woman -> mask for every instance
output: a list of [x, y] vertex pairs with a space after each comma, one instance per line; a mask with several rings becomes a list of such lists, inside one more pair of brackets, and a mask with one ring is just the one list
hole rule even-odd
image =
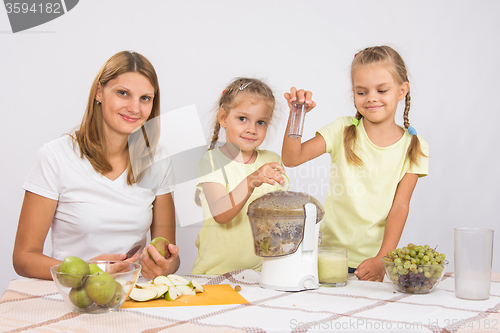
[[[45, 279], [51, 279], [49, 268], [70, 255], [87, 259], [139, 261], [142, 266], [142, 275], [147, 278], [175, 272], [179, 266], [178, 248], [175, 244], [175, 217], [172, 193], [173, 178], [172, 169], [166, 158], [151, 165], [156, 160], [159, 121], [144, 123], [160, 115], [160, 94], [157, 76], [153, 66], [147, 59], [138, 53], [123, 51], [112, 56], [102, 67], [93, 82], [85, 114], [78, 130], [72, 135], [67, 135], [46, 144], [40, 150], [24, 185], [25, 195], [20, 216], [13, 254], [14, 268], [19, 275]], [[160, 236], [167, 238], [172, 243], [169, 247], [170, 257], [164, 259], [151, 245], [127, 260], [125, 252], [137, 245], [146, 246], [146, 234], [149, 229], [152, 238]], [[43, 255], [43, 246], [50, 227], [52, 231], [52, 257]]]

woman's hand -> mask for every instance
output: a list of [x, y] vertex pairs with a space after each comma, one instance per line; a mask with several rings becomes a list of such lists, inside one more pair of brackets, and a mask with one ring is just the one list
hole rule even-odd
[[307, 105], [306, 112], [308, 112], [312, 110], [316, 105], [316, 104], [312, 99], [312, 92], [310, 91], [306, 91], [302, 89], [298, 90], [294, 87], [292, 87], [289, 92], [285, 93], [284, 96], [287, 101], [289, 107], [291, 108], [291, 103], [293, 102], [297, 102], [304, 103]]
[[356, 277], [360, 280], [366, 280], [371, 281], [382, 282], [384, 278], [385, 273], [385, 269], [380, 259], [376, 257], [372, 258], [369, 258], [365, 260], [359, 265], [354, 273]]
[[[140, 256], [140, 263], [142, 267], [141, 272], [142, 276], [147, 279], [153, 279], [160, 275], [167, 275], [172, 273], [176, 270], [175, 266], [176, 266], [175, 262], [178, 258], [179, 248], [173, 244], [168, 244], [168, 251], [170, 254], [168, 258], [164, 258], [156, 249], [154, 246], [150, 245], [146, 246], [143, 250]], [[153, 258], [152, 260], [148, 253], [148, 249], [150, 254]]]
[[133, 256], [130, 258], [126, 259], [126, 253], [121, 253], [117, 254], [102, 254], [91, 259], [92, 260], [112, 261], [118, 261], [135, 262], [140, 258], [139, 254], [137, 253]]
[[262, 166], [253, 173], [249, 175], [247, 181], [251, 188], [256, 188], [260, 186], [265, 183], [272, 185], [276, 185], [276, 182], [280, 184], [284, 182], [283, 172], [284, 174], [284, 168], [280, 164], [275, 162], [270, 162], [272, 163], [267, 163]]

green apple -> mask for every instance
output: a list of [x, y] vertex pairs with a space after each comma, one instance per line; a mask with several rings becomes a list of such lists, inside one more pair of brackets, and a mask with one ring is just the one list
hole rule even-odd
[[90, 265], [89, 263], [90, 273], [88, 274], [94, 274], [98, 272], [103, 272], [103, 271], [97, 264], [93, 263], [91, 263]]
[[86, 275], [90, 274], [90, 269], [88, 264], [83, 260], [77, 257], [71, 256], [67, 256], [58, 267], [58, 272], [64, 274], [59, 274], [58, 277], [59, 282], [64, 286], [73, 288], [77, 288], [82, 286], [85, 281]]
[[111, 306], [115, 306], [119, 305], [125, 295], [125, 293], [123, 289], [123, 287], [120, 282], [116, 281], [115, 280], [116, 286], [115, 293], [113, 297], [109, 303], [107, 305]]
[[89, 297], [98, 305], [103, 305], [109, 303], [113, 298], [117, 285], [112, 276], [105, 272], [98, 272], [89, 276], [85, 284], [85, 288]]
[[[168, 246], [170, 243], [166, 238], [162, 237], [156, 237], [151, 241], [150, 245], [153, 245], [160, 254], [164, 257], [168, 257], [170, 254], [168, 250]], [[148, 250], [149, 257], [154, 261], [153, 257], [151, 255]]]
[[85, 287], [81, 287], [77, 288], [72, 288], [69, 293], [69, 298], [70, 300], [76, 307], [81, 308], [85, 308], [93, 304], [93, 301], [87, 294]]

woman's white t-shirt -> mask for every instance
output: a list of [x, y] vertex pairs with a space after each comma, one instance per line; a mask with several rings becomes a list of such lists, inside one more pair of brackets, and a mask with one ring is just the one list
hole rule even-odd
[[[156, 197], [173, 191], [174, 176], [169, 158], [154, 164], [155, 168], [146, 173], [145, 181], [138, 184], [127, 185], [127, 169], [116, 180], [111, 180], [96, 172], [88, 160], [80, 157], [80, 152], [77, 144], [71, 137], [66, 135], [42, 146], [23, 186], [25, 190], [59, 202], [51, 225], [52, 257], [61, 260], [68, 256], [76, 256], [86, 260], [102, 254], [110, 254], [126, 252], [136, 245], [146, 246], [146, 234], [152, 224], [152, 204]], [[143, 184], [154, 184], [147, 187]]]

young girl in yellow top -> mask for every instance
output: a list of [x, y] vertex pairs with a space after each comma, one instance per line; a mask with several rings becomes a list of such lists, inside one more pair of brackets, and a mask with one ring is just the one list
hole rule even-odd
[[[409, 82], [404, 61], [395, 50], [387, 46], [366, 48], [355, 55], [351, 68], [351, 76], [355, 107], [357, 111], [355, 117], [341, 117], [319, 130], [315, 137], [303, 143], [298, 139], [284, 138], [282, 157], [285, 166], [296, 166], [329, 152], [331, 156], [331, 174], [329, 191], [325, 205], [325, 220], [321, 227], [323, 245], [340, 246], [348, 249], [350, 271], [362, 280], [383, 281], [384, 269], [381, 258], [397, 247], [408, 215], [410, 199], [419, 178], [428, 174], [428, 145], [410, 125], [408, 116], [410, 107]], [[311, 92], [293, 89], [284, 95], [289, 104], [297, 100], [307, 103], [309, 112], [315, 105]], [[395, 119], [398, 102], [405, 99], [404, 127], [397, 125]]]
[[[198, 254], [192, 269], [191, 274], [223, 274], [229, 271], [241, 269], [251, 269], [260, 270], [262, 259], [254, 254], [253, 237], [247, 214], [247, 206], [258, 197], [277, 189], [276, 184], [284, 181], [280, 155], [273, 152], [257, 149], [265, 139], [268, 127], [272, 119], [275, 106], [275, 98], [270, 88], [260, 80], [245, 78], [237, 78], [224, 90], [218, 102], [218, 111], [210, 147], [201, 160], [199, 166], [197, 187], [201, 194], [201, 202], [205, 221], [195, 243], [198, 248]], [[226, 143], [217, 147], [221, 127], [225, 129]]]

